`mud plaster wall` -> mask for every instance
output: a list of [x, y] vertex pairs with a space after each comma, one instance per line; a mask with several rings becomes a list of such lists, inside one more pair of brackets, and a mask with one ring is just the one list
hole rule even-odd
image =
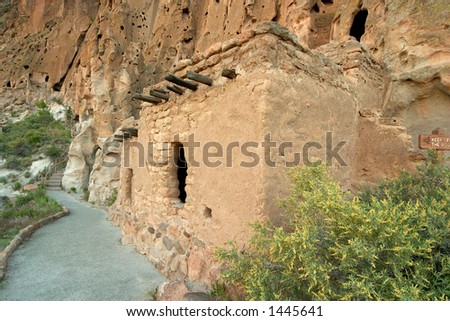
[[[362, 57], [360, 63], [364, 67], [347, 69], [333, 63], [324, 56], [316, 56], [299, 45], [268, 32], [250, 36], [245, 42], [214, 54], [194, 65], [182, 68], [176, 72], [182, 74], [187, 70], [199, 71], [215, 79], [213, 87], [201, 86], [197, 92], [189, 92], [156, 106], [144, 102], [139, 125], [139, 137], [129, 141], [131, 154], [130, 168], [122, 168], [118, 200], [110, 218], [124, 230], [124, 243], [131, 243], [167, 274], [174, 277], [187, 277], [192, 280], [211, 282], [217, 274], [218, 267], [213, 258], [214, 249], [232, 239], [242, 246], [250, 239], [250, 223], [263, 219], [277, 219], [280, 215], [275, 201], [286, 194], [289, 185], [286, 176], [286, 163], [293, 160], [293, 152], [301, 152], [304, 145], [312, 141], [324, 145], [322, 150], [312, 150], [310, 157], [325, 160], [326, 131], [333, 134], [333, 147], [343, 140], [348, 141], [340, 154], [345, 161], [344, 165], [333, 162], [333, 169], [344, 187], [351, 188], [354, 180], [360, 176], [354, 157], [360, 145], [359, 130], [360, 111], [366, 98], [375, 98], [371, 103], [381, 105], [385, 91], [379, 69], [370, 66]], [[294, 147], [281, 156], [277, 148], [272, 149], [271, 158], [277, 164], [274, 169], [263, 164], [263, 148], [255, 149], [262, 161], [251, 169], [239, 166], [241, 161], [250, 161], [234, 149], [231, 167], [226, 167], [226, 157], [211, 160], [222, 160], [222, 166], [211, 168], [202, 163], [197, 168], [189, 164], [186, 190], [188, 196], [185, 205], [180, 202], [175, 166], [172, 162], [176, 143], [181, 141], [188, 150], [188, 135], [193, 134], [202, 147], [209, 142], [218, 142], [225, 149], [230, 143], [261, 142], [269, 132], [274, 142], [292, 142]], [[156, 143], [155, 160], [168, 160], [170, 165], [162, 167], [150, 166], [147, 160], [139, 166], [141, 151], [134, 145], [135, 141], [146, 147], [149, 141]], [[219, 76], [224, 67], [235, 68], [239, 75], [232, 81]], [[354, 81], [355, 73], [364, 73], [366, 67], [372, 75], [364, 78], [364, 86]], [[201, 148], [196, 148], [194, 154], [196, 162], [204, 159]], [[372, 88], [370, 95], [356, 95], [357, 91]], [[355, 50], [356, 43], [335, 50]], [[405, 146], [405, 142], [395, 137], [395, 141]], [[369, 128], [369, 135], [375, 135], [373, 129]]]

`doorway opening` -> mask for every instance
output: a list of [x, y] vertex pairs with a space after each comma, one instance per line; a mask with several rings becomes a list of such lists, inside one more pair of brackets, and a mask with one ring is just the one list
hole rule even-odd
[[179, 198], [182, 203], [186, 203], [187, 194], [186, 191], [186, 179], [188, 175], [188, 165], [186, 159], [185, 150], [183, 144], [180, 143], [175, 146], [175, 161], [177, 169], [178, 188], [179, 192]]
[[356, 37], [355, 38], [359, 41], [360, 41], [365, 32], [366, 21], [368, 16], [368, 10], [364, 9], [358, 12], [355, 17], [350, 31], [350, 36]]

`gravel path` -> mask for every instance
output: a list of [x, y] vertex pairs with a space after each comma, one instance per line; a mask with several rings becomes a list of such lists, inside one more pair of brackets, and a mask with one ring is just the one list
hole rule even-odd
[[0, 288], [0, 300], [44, 300], [49, 301], [70, 300], [97, 301], [118, 300], [122, 301], [133, 300], [148, 300], [150, 292], [166, 280], [145, 258], [130, 247], [120, 245], [121, 231], [106, 220], [106, 213], [102, 211], [85, 206], [66, 192], [48, 192], [54, 198], [70, 210], [70, 215], [42, 228], [34, 233], [32, 237], [23, 243], [10, 258], [6, 277]]

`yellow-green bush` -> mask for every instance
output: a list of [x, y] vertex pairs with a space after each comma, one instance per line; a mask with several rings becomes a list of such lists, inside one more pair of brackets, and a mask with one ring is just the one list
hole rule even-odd
[[71, 140], [70, 131], [63, 122], [55, 120], [51, 114], [47, 109], [45, 102], [39, 101], [37, 104], [39, 111], [28, 116], [23, 120], [19, 122], [9, 124], [3, 127], [2, 133], [0, 133], [0, 156], [6, 159], [5, 167], [9, 169], [23, 170], [29, 167], [35, 157], [42, 153], [52, 158], [60, 157], [68, 148]]
[[428, 163], [420, 167], [416, 175], [404, 173], [396, 180], [381, 185], [372, 192], [366, 191], [358, 198], [341, 191], [339, 184], [328, 174], [325, 167], [299, 168], [289, 172], [292, 183], [290, 196], [279, 202], [285, 212], [284, 227], [275, 227], [268, 223], [258, 223], [254, 225], [254, 233], [250, 249], [241, 252], [234, 246], [229, 250], [222, 249], [218, 251], [218, 257], [227, 263], [228, 269], [222, 274], [225, 281], [244, 288], [247, 300], [449, 300], [450, 293], [450, 169]]

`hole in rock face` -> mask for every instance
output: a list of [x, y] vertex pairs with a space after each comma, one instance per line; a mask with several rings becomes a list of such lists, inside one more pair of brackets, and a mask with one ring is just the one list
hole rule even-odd
[[61, 80], [61, 81], [55, 84], [54, 85], [52, 88], [55, 92], [60, 92], [62, 88], [63, 84], [63, 80]]
[[317, 3], [312, 7], [312, 10], [310, 11], [317, 13], [321, 12], [320, 11], [320, 9]]
[[364, 9], [358, 12], [355, 17], [350, 31], [350, 36], [356, 37], [355, 38], [359, 41], [360, 41], [365, 32], [365, 28], [368, 15], [368, 10]]
[[186, 202], [187, 195], [186, 190], [186, 179], [188, 175], [188, 165], [185, 156], [185, 150], [183, 144], [177, 144], [175, 147], [175, 160], [177, 168], [178, 189], [179, 191], [179, 198], [182, 203]]
[[48, 82], [49, 81], [49, 77], [48, 74], [45, 78], [45, 82]]
[[334, 0], [321, 0], [322, 3], [326, 5], [332, 5], [334, 2]]
[[211, 208], [207, 207], [206, 206], [203, 210], [203, 216], [206, 218], [212, 218], [212, 212]]

